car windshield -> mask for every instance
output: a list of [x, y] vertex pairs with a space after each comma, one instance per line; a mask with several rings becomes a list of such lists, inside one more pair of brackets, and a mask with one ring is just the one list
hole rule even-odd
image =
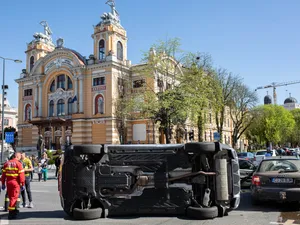
[[238, 156], [241, 157], [247, 157], [247, 153], [238, 153]]
[[300, 160], [294, 159], [296, 160], [290, 159], [278, 159], [280, 160], [273, 159], [275, 160], [270, 160], [262, 161], [258, 172], [298, 172], [300, 169]]
[[266, 151], [260, 151], [255, 154], [257, 155], [264, 155], [268, 152]]

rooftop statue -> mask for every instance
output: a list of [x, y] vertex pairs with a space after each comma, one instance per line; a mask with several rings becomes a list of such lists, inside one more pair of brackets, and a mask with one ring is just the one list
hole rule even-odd
[[[103, 23], [112, 22], [119, 25], [120, 23], [119, 14], [116, 9], [115, 6], [115, 1], [113, 0], [109, 0], [105, 3], [111, 7], [111, 12], [107, 13], [103, 13], [103, 16], [102, 14], [101, 18], [103, 22]], [[101, 21], [100, 24], [102, 23]]]
[[105, 3], [111, 7], [111, 11], [112, 15], [117, 16], [119, 15], [115, 7], [115, 1], [113, 0], [109, 0]]
[[44, 33], [36, 33], [32, 36], [35, 38], [35, 42], [36, 41], [51, 42], [52, 44], [52, 36], [51, 38], [52, 32], [46, 21], [41, 21], [40, 23], [44, 28]]

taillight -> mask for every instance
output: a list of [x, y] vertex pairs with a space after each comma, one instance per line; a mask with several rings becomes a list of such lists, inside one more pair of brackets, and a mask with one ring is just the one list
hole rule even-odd
[[259, 176], [252, 176], [252, 184], [256, 186], [260, 186], [261, 185], [260, 178]]
[[249, 158], [246, 158], [244, 159], [249, 160]]

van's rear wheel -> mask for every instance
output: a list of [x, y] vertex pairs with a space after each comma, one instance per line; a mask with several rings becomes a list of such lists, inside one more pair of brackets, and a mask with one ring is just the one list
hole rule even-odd
[[191, 207], [191, 206], [187, 208], [187, 216], [191, 218], [198, 219], [212, 219], [217, 217], [218, 215], [218, 208], [215, 206], [207, 208], [193, 207]]
[[83, 209], [75, 208], [73, 210], [73, 218], [77, 220], [91, 220], [101, 218], [102, 212], [102, 208], [98, 207], [100, 208], [87, 209]]

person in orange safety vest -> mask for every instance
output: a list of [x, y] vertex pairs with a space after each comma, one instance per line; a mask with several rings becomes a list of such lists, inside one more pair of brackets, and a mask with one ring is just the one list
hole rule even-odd
[[9, 212], [8, 219], [14, 219], [16, 218], [19, 211], [16, 207], [17, 200], [19, 197], [20, 193], [20, 189], [23, 190], [25, 189], [24, 185], [25, 183], [25, 179], [24, 170], [21, 162], [20, 161], [21, 157], [21, 153], [15, 153], [15, 158], [12, 159], [6, 162], [3, 167], [1, 180], [2, 184], [2, 190], [5, 190], [7, 184], [7, 192], [9, 199], [9, 206], [8, 208]]

